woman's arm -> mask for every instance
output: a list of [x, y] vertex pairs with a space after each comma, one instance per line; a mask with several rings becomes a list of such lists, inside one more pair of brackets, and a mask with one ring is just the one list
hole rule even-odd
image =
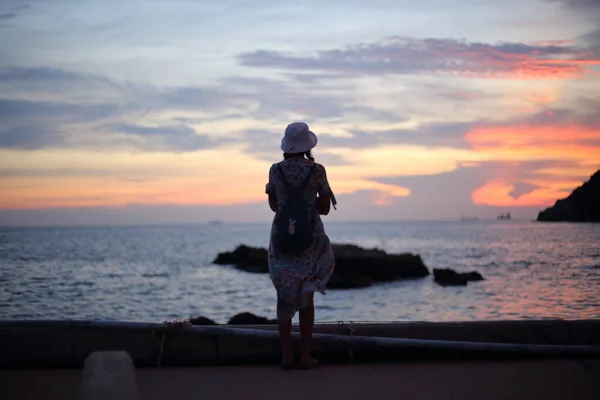
[[268, 199], [269, 205], [272, 211], [275, 212], [277, 211], [277, 199], [276, 194], [272, 193], [269, 193], [268, 195]]
[[274, 174], [275, 164], [273, 164], [269, 170], [269, 177], [268, 182], [265, 189], [266, 194], [268, 194], [268, 202], [270, 207], [273, 212], [276, 212], [277, 208], [277, 200], [276, 191], [275, 178]]
[[331, 200], [330, 196], [317, 196], [316, 201], [316, 208], [320, 215], [328, 215], [330, 210], [331, 202]]
[[317, 164], [317, 188], [316, 209], [320, 215], [328, 215], [330, 211], [331, 204], [332, 198], [332, 194], [327, 178], [325, 167], [320, 164]]

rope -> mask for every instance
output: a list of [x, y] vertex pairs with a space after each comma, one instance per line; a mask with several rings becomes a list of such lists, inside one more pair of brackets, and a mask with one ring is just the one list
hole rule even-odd
[[67, 329], [68, 331], [67, 336], [68, 350], [69, 354], [71, 354], [73, 353], [72, 346], [72, 339], [71, 334], [72, 336], [71, 328], [71, 324], [70, 321], [67, 325]]
[[[350, 336], [354, 336], [356, 332], [353, 326], [353, 322], [351, 321], [347, 324], [340, 320], [341, 321], [337, 321], [338, 325], [342, 326], [348, 330]], [[350, 357], [350, 362], [353, 363], [355, 358], [351, 347], [349, 343], [348, 345], [348, 350]]]
[[[187, 327], [192, 326], [189, 319], [177, 318], [172, 321], [164, 321], [163, 325], [167, 328], [161, 331], [161, 337], [159, 347], [159, 352], [157, 358], [157, 362], [156, 366], [159, 367], [161, 366], [164, 349], [164, 345], [166, 338], [166, 334], [167, 330], [171, 329], [181, 329]], [[155, 338], [155, 332], [153, 328], [152, 330], [153, 334], [153, 338]]]
[[159, 353], [157, 359], [157, 365], [155, 366], [160, 367], [161, 365], [163, 352], [164, 348], [164, 344], [166, 336], [166, 331], [162, 331], [161, 334], [161, 339], [159, 349]]

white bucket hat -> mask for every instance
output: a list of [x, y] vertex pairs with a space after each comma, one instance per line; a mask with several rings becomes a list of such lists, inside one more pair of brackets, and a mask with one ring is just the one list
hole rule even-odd
[[310, 130], [307, 124], [303, 122], [295, 122], [288, 125], [285, 131], [285, 134], [281, 142], [281, 149], [286, 153], [303, 153], [310, 150], [316, 146], [318, 141], [317, 136], [312, 132]]

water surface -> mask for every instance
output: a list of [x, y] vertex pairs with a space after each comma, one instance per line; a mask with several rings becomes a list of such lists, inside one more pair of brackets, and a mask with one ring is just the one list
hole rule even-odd
[[[270, 317], [275, 316], [275, 292], [267, 275], [245, 273], [226, 266], [210, 265], [218, 252], [231, 250], [241, 243], [259, 246], [268, 245], [269, 224], [212, 225], [129, 227], [112, 227], [0, 228], [0, 319], [93, 319], [161, 322], [167, 319], [201, 314], [223, 323], [237, 312], [248, 311]], [[389, 283], [361, 289], [329, 291], [326, 296], [316, 295], [317, 321], [402, 321], [483, 320], [544, 318], [600, 318], [600, 224], [547, 224], [514, 221], [343, 223], [325, 224], [333, 242], [381, 248], [390, 252], [412, 252], [421, 254], [428, 268], [453, 268], [460, 271], [477, 270], [487, 279], [464, 287], [440, 287], [430, 278]]]

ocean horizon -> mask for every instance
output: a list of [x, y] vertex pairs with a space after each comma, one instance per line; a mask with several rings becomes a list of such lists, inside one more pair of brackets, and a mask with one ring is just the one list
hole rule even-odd
[[[223, 219], [214, 219], [212, 220], [186, 222], [174, 221], [176, 222], [118, 223], [110, 222], [105, 224], [99, 223], [72, 223], [58, 224], [54, 223], [48, 224], [2, 224], [0, 221], [0, 229], [7, 228], [86, 228], [135, 227], [166, 227], [189, 226], [198, 226], [213, 225], [215, 221], [220, 225], [270, 225], [273, 220], [241, 221], [230, 221]], [[498, 221], [503, 223], [520, 222], [527, 222], [543, 224], [568, 224], [572, 222], [548, 222], [536, 221], [536, 218], [511, 217], [511, 219], [499, 221], [497, 218], [488, 217], [486, 218], [478, 217], [474, 220], [461, 220], [461, 218], [447, 218], [423, 219], [425, 218], [411, 219], [377, 220], [377, 219], [353, 220], [332, 220], [325, 217], [324, 222], [325, 226], [341, 224], [383, 224], [406, 223], [467, 223], [490, 222]], [[578, 224], [596, 224], [593, 222], [578, 222]]]

